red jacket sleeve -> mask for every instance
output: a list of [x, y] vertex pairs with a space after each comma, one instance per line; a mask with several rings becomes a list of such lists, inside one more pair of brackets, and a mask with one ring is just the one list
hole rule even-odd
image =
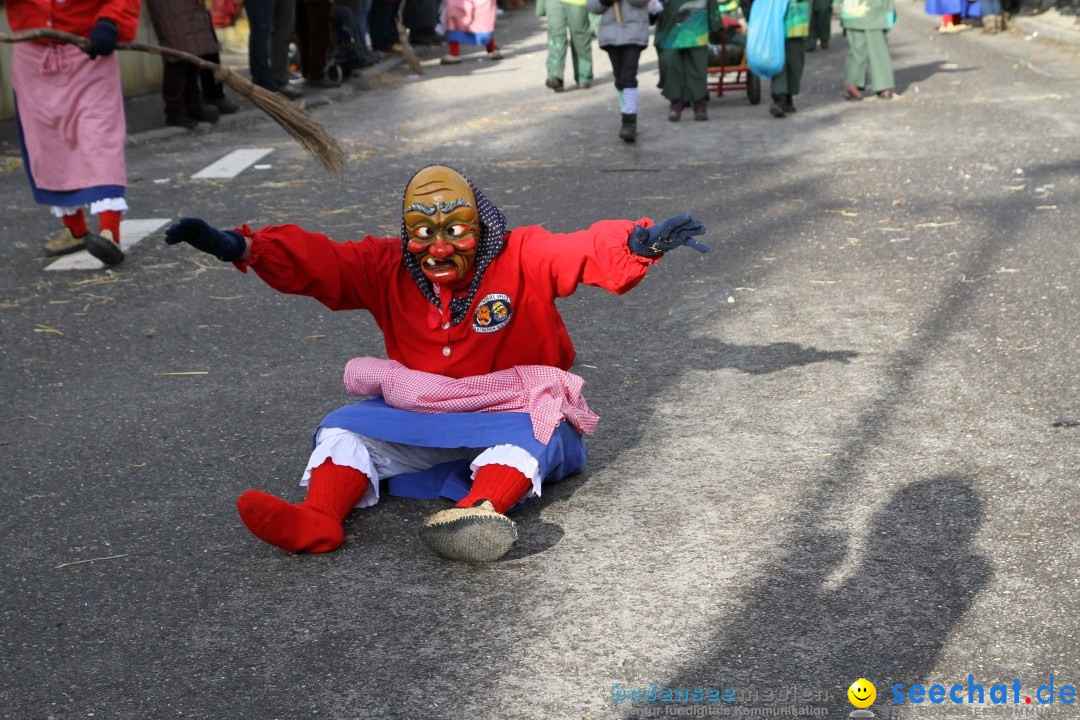
[[511, 234], [511, 240], [519, 242], [523, 268], [526, 275], [537, 281], [553, 283], [556, 297], [568, 296], [574, 292], [580, 283], [601, 287], [615, 294], [623, 294], [637, 285], [644, 277], [649, 266], [657, 262], [660, 258], [648, 258], [632, 254], [627, 245], [629, 234], [636, 224], [647, 228], [653, 224], [647, 217], [638, 221], [618, 220], [599, 221], [585, 230], [563, 234], [552, 233], [537, 225], [515, 229]]
[[[106, 18], [115, 22], [118, 30], [118, 41], [129, 42], [135, 38], [141, 6], [141, 0], [71, 0], [61, 3], [44, 0], [8, 0], [5, 4], [9, 23], [13, 31], [47, 27], [86, 37], [99, 19]], [[58, 41], [40, 40], [39, 44], [54, 44]]]
[[112, 20], [118, 27], [118, 41], [123, 42], [130, 42], [134, 40], [137, 31], [141, 6], [141, 0], [104, 0], [95, 20], [103, 18]]
[[280, 292], [312, 297], [333, 310], [370, 309], [378, 304], [377, 298], [385, 294], [386, 283], [396, 269], [401, 252], [399, 239], [366, 237], [362, 241], [336, 242], [321, 234], [308, 232], [295, 225], [267, 226], [253, 233], [246, 225], [236, 229], [240, 234], [251, 239], [251, 255], [248, 260], [235, 263], [236, 267], [245, 273], [249, 267], [267, 284]]

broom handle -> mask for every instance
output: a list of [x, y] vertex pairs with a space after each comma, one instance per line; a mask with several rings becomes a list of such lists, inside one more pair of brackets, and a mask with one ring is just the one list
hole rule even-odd
[[[9, 43], [14, 43], [44, 39], [50, 39], [77, 46], [84, 51], [90, 50], [90, 43], [88, 38], [63, 31], [46, 28], [35, 28], [8, 34], [0, 33], [0, 42]], [[117, 49], [144, 52], [166, 56], [196, 65], [202, 69], [211, 70], [220, 69], [220, 65], [176, 49], [150, 44], [130, 42], [122, 42], [117, 44]]]

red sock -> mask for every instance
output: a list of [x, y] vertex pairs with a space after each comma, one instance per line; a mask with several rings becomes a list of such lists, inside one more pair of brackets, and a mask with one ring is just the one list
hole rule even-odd
[[495, 43], [494, 39], [492, 38], [486, 47], [487, 52], [492, 52], [498, 49], [497, 45]]
[[120, 226], [122, 213], [119, 211], [106, 210], [100, 212], [98, 216], [99, 222], [99, 232], [106, 230], [110, 231], [112, 235], [112, 239], [118, 244], [120, 243]]
[[78, 209], [74, 214], [62, 216], [62, 221], [65, 227], [67, 227], [75, 238], [80, 238], [84, 236], [88, 233], [88, 227], [82, 209]]
[[291, 504], [261, 491], [250, 490], [241, 495], [237, 504], [242, 520], [251, 532], [266, 542], [293, 553], [320, 553], [332, 551], [342, 544], [344, 537], [342, 522], [347, 515], [363, 497], [369, 484], [369, 477], [354, 468], [337, 465], [328, 458], [323, 464], [311, 471], [308, 493], [303, 503]]
[[515, 468], [499, 464], [484, 465], [477, 469], [469, 493], [457, 503], [457, 507], [470, 507], [480, 500], [489, 500], [494, 506], [497, 512], [504, 513], [522, 499], [532, 487], [532, 481]]
[[449, 55], [454, 56], [459, 56], [460, 46], [459, 42], [453, 41], [448, 42], [449, 51]]

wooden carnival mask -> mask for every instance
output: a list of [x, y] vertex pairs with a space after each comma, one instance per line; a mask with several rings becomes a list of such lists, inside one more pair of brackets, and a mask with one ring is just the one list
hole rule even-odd
[[416, 258], [425, 277], [432, 282], [451, 287], [459, 286], [469, 281], [473, 273], [481, 230], [476, 198], [467, 180], [451, 168], [436, 165], [424, 168], [413, 177], [406, 189], [403, 206], [403, 215], [407, 240], [407, 250]]

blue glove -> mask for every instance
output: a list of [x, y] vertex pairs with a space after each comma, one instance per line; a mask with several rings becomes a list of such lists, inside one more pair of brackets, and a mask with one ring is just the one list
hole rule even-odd
[[698, 221], [688, 214], [683, 214], [665, 220], [646, 229], [635, 225], [628, 239], [628, 248], [635, 254], [647, 257], [657, 257], [676, 247], [685, 245], [703, 253], [708, 252], [710, 248], [703, 243], [692, 238], [706, 233], [706, 228]]
[[98, 20], [88, 36], [90, 46], [88, 52], [91, 59], [109, 55], [116, 49], [118, 38], [118, 30], [114, 21], [106, 18]]
[[166, 243], [172, 245], [185, 242], [202, 251], [215, 256], [222, 261], [233, 262], [242, 258], [246, 251], [247, 245], [245, 238], [233, 230], [223, 231], [211, 226], [202, 219], [189, 217], [180, 219], [166, 230], [165, 237]]

